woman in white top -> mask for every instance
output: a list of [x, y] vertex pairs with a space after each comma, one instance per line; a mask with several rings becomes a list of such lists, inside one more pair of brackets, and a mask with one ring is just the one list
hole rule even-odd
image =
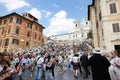
[[120, 50], [115, 50], [111, 52], [111, 54], [113, 57], [114, 58], [110, 61], [111, 65], [109, 68], [109, 72], [110, 74], [111, 80], [120, 80]]
[[78, 78], [78, 68], [79, 56], [78, 54], [74, 54], [73, 58], [72, 62], [73, 60], [73, 63], [74, 75], [75, 78]]

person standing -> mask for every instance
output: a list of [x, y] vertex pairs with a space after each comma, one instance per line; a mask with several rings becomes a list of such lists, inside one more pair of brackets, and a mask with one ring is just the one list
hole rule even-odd
[[37, 65], [35, 66], [37, 67], [36, 70], [35, 80], [42, 80], [42, 76], [43, 66], [44, 59], [43, 54], [40, 53], [37, 57], [36, 60]]
[[90, 67], [91, 65], [92, 76], [93, 80], [111, 80], [108, 69], [110, 65], [110, 61], [109, 63], [108, 59], [101, 55], [102, 53], [103, 52], [99, 49], [94, 49], [93, 52], [93, 56], [90, 57], [89, 62]]
[[83, 53], [81, 57], [80, 58], [81, 65], [85, 73], [84, 77], [87, 78], [88, 78], [88, 72], [89, 74], [88, 67], [88, 57], [86, 53]]
[[45, 68], [45, 80], [51, 80], [52, 78], [52, 73], [51, 69], [52, 63], [51, 58], [49, 53], [46, 53], [45, 55], [44, 64], [46, 65]]
[[110, 62], [111, 64], [110, 68], [109, 66], [109, 71], [111, 79], [112, 80], [120, 80], [120, 50], [115, 50], [111, 52], [112, 57], [113, 55], [113, 60], [112, 58]]
[[55, 79], [54, 71], [56, 60], [55, 61], [55, 56], [52, 56], [52, 61], [51, 59], [52, 63], [51, 68], [52, 74], [52, 78]]
[[73, 62], [74, 75], [75, 78], [78, 78], [78, 67], [79, 55], [78, 54], [74, 54], [72, 62]]
[[72, 70], [72, 66], [73, 68], [72, 64], [72, 60], [74, 55], [72, 54], [69, 55], [67, 61], [68, 59], [68, 68]]

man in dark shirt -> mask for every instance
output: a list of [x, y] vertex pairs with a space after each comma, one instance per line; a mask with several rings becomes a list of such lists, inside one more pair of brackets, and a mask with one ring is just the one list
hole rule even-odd
[[94, 49], [93, 52], [93, 56], [91, 56], [89, 60], [89, 64], [91, 67], [92, 74], [93, 80], [111, 80], [110, 77], [108, 69], [110, 65], [110, 62], [107, 60], [108, 59], [101, 55], [103, 52], [99, 49]]

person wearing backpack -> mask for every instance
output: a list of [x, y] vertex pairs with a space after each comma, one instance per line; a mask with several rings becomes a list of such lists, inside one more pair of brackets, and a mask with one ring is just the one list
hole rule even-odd
[[43, 67], [44, 58], [42, 54], [39, 54], [36, 59], [36, 71], [35, 80], [42, 80], [42, 74], [43, 69], [42, 65]]

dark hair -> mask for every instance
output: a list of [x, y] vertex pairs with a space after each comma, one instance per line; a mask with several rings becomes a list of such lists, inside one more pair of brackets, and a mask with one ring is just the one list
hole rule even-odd
[[115, 52], [118, 54], [116, 55], [120, 57], [120, 49], [116, 49]]
[[80, 54], [75, 54], [73, 55], [78, 57], [79, 55]]

